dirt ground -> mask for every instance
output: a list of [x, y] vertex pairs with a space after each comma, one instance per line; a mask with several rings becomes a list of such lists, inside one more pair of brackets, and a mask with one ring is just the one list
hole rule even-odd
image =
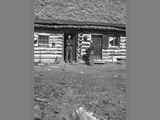
[[127, 86], [128, 82], [127, 77], [127, 72], [126, 65], [109, 64], [88, 66], [81, 64], [75, 64], [71, 65], [67, 64], [61, 64], [57, 65], [34, 66], [33, 73], [34, 77], [33, 84], [34, 106], [34, 114], [41, 118], [41, 120], [63, 120], [62, 117], [70, 113], [75, 109], [81, 106], [85, 107], [86, 110], [93, 112], [95, 116], [101, 120], [127, 120]]

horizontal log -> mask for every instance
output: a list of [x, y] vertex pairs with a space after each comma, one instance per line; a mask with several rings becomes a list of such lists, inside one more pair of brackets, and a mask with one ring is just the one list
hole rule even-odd
[[82, 44], [90, 44], [90, 42], [82, 41]]
[[102, 51], [102, 53], [126, 53], [128, 51], [124, 50], [126, 51], [123, 50], [121, 51]]
[[121, 53], [102, 53], [102, 55], [126, 55], [128, 53], [124, 52], [119, 52]]
[[105, 59], [102, 61], [107, 62], [112, 62], [114, 60], [110, 59]]
[[60, 52], [58, 51], [63, 51], [63, 49], [56, 49], [54, 50], [35, 50], [33, 51], [37, 53], [38, 52], [46, 53], [44, 52], [51, 52], [51, 53], [56, 51]]
[[56, 39], [52, 38], [54, 39], [48, 39], [51, 40], [55, 42], [63, 42], [63, 39]]
[[112, 57], [110, 56], [102, 56], [103, 59], [112, 59]]
[[41, 51], [45, 50], [43, 51], [48, 50], [50, 51], [55, 50], [53, 51], [59, 50], [63, 50], [63, 48], [59, 48], [53, 47], [55, 48], [43, 47], [34, 47], [34, 50], [43, 50]]
[[33, 59], [37, 61], [40, 60], [48, 60], [53, 61], [57, 58], [35, 58]]
[[57, 56], [62, 55], [64, 54], [60, 53], [48, 53], [50, 54], [46, 53], [34, 53], [34, 56], [52, 56], [59, 55]]
[[58, 55], [45, 54], [39, 55], [41, 54], [34, 54], [34, 58], [52, 58], [63, 57], [63, 55], [60, 55], [56, 54]]
[[90, 45], [82, 45], [82, 48], [86, 48], [90, 47]]
[[80, 25], [48, 25], [36, 24], [33, 26], [38, 27], [53, 28], [57, 29], [58, 28], [76, 28], [80, 29], [78, 28], [89, 29], [94, 29], [98, 30], [96, 29], [105, 30], [112, 30], [125, 31], [125, 28], [119, 28], [118, 26], [118, 28], [114, 26], [103, 26], [89, 25], [82, 25], [84, 26]]
[[38, 47], [38, 44], [37, 43], [33, 43], [33, 48], [36, 47]]
[[83, 49], [80, 51], [85, 53], [86, 51], [86, 49]]
[[115, 52], [120, 51], [128, 51], [125, 49], [102, 49], [102, 52], [112, 52], [112, 51], [114, 52], [117, 51]]
[[120, 48], [123, 48], [124, 49], [128, 47], [124, 46], [120, 46]]
[[117, 51], [119, 52], [115, 51], [117, 52], [101, 52], [104, 54], [116, 54], [127, 53], [126, 51]]
[[90, 47], [91, 46], [82, 46], [81, 49], [86, 49]]
[[58, 34], [46, 33], [34, 33], [34, 35], [46, 35], [50, 37], [48, 38], [54, 38], [63, 39], [63, 37], [64, 39], [63, 34]]
[[40, 52], [34, 52], [34, 54], [38, 55], [36, 54], [43, 55], [48, 55], [46, 54], [51, 55], [62, 55], [64, 53], [62, 52], [51, 52], [53, 53], [49, 52], [42, 53]]
[[126, 54], [102, 54], [102, 56], [126, 56]]
[[112, 58], [121, 58], [126, 59], [128, 57], [124, 56], [115, 56]]
[[34, 54], [48, 54], [46, 53], [51, 54], [63, 53], [63, 51], [61, 50], [57, 51], [33, 51]]
[[102, 52], [102, 54], [126, 54], [128, 52]]
[[61, 39], [65, 38], [62, 36], [64, 35], [51, 35], [50, 38]]
[[101, 55], [104, 56], [125, 56], [127, 55], [119, 54], [115, 54], [111, 55]]
[[120, 56], [116, 55], [114, 56], [101, 56], [104, 58], [127, 58], [127, 56], [119, 55]]
[[55, 61], [55, 59], [34, 59], [34, 62], [38, 62], [49, 63], [54, 63]]
[[59, 44], [55, 44], [55, 47], [62, 48], [63, 48], [63, 45]]
[[50, 33], [44, 33], [40, 32], [42, 33], [36, 33], [39, 35], [43, 35], [50, 36], [52, 34]]
[[128, 44], [126, 43], [121, 43], [119, 44], [123, 46], [124, 44], [124, 46]]
[[63, 40], [57, 39], [52, 40], [56, 43], [64, 44], [63, 43], [65, 42]]
[[81, 52], [86, 52], [86, 50], [84, 49], [82, 49]]
[[113, 54], [114, 53], [110, 54], [101, 54], [104, 56], [124, 56], [128, 54], [125, 53], [121, 53], [115, 54], [117, 53]]

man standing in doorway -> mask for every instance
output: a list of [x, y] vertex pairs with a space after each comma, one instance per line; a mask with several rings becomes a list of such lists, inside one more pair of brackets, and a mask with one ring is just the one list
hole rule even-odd
[[66, 60], [67, 64], [68, 62], [72, 64], [73, 58], [73, 43], [72, 45], [73, 42], [71, 36], [72, 35], [68, 35], [68, 37], [66, 41]]

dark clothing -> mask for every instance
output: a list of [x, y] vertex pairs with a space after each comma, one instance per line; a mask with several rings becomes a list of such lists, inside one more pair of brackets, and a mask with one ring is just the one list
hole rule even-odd
[[67, 39], [66, 44], [66, 46], [73, 46], [73, 42], [72, 39]]
[[67, 41], [67, 45], [66, 43], [67, 46], [72, 46], [72, 45], [71, 41]]
[[72, 63], [73, 59], [73, 47], [72, 42], [74, 42], [70, 39], [68, 39], [66, 43], [66, 62]]
[[70, 62], [71, 64], [72, 60], [73, 52], [73, 48], [71, 46], [67, 46], [66, 49], [66, 62]]
[[89, 48], [86, 49], [86, 53], [83, 57], [83, 59], [87, 65], [92, 65], [93, 64], [93, 60], [94, 50], [93, 52], [94, 48], [93, 44], [91, 44]]

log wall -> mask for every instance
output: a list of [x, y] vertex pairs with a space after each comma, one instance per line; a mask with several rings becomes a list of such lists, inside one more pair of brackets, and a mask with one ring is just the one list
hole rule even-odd
[[49, 37], [49, 43], [47, 47], [41, 46], [40, 47], [38, 41], [35, 45], [34, 43], [34, 62], [49, 63], [55, 63], [56, 61], [59, 62], [56, 60], [60, 60], [63, 59], [63, 46], [64, 36], [63, 34], [59, 34], [47, 33], [49, 34], [43, 33], [34, 33], [34, 40], [38, 40], [38, 36], [41, 35], [48, 35]]
[[117, 48], [112, 48], [102, 49], [102, 54], [104, 62], [105, 61], [112, 62], [116, 63], [114, 62], [118, 62], [117, 58], [123, 59], [127, 59], [127, 41], [128, 41], [127, 37], [120, 37], [120, 46]]
[[[56, 33], [41, 33], [35, 32], [34, 35], [34, 41], [37, 40], [39, 35], [45, 35], [49, 36], [49, 38], [48, 47], [40, 46], [38, 42], [36, 43], [34, 43], [34, 62], [48, 63], [52, 63], [59, 62], [64, 60], [64, 53], [63, 55], [64, 49], [64, 34]], [[108, 62], [118, 62], [117, 59], [117, 58], [126, 59], [127, 57], [127, 44], [128, 38], [126, 37], [120, 37], [120, 46], [117, 48], [109, 48], [108, 45], [108, 39], [109, 35], [103, 35], [102, 50], [102, 60]], [[90, 43], [92, 39], [92, 33], [88, 33], [86, 34], [82, 33], [78, 33], [78, 38], [77, 55], [77, 60], [81, 59], [83, 55], [84, 55], [87, 48], [90, 47]], [[87, 41], [84, 40], [85, 36], [87, 37]]]

